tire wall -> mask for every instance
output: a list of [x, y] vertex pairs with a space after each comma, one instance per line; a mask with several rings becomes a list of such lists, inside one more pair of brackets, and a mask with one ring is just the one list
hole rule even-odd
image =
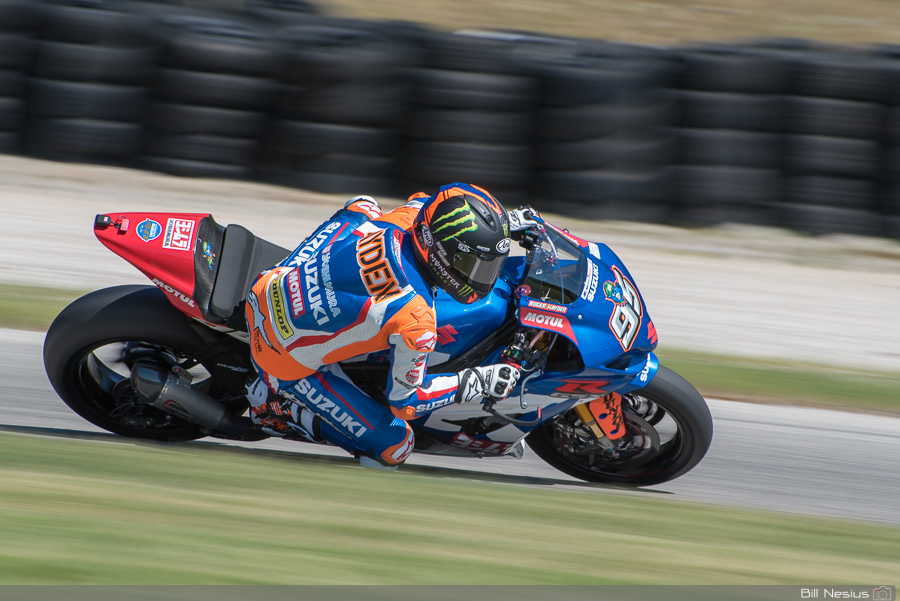
[[328, 193], [406, 196], [457, 180], [485, 186], [510, 208], [527, 202], [539, 209], [589, 218], [700, 225], [734, 222], [784, 227], [813, 234], [845, 233], [900, 238], [900, 48], [842, 48], [793, 39], [662, 48], [505, 32], [442, 32], [407, 23], [363, 21], [322, 16], [303, 0], [253, 0], [242, 13], [190, 9], [173, 4], [138, 2], [0, 0], [0, 153], [140, 168], [184, 176], [256, 180]]

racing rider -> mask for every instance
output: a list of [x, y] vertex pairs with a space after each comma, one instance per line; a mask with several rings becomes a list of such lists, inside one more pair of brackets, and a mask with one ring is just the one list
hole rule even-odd
[[[519, 370], [506, 364], [477, 367], [450, 374], [426, 374], [427, 359], [437, 340], [434, 296], [438, 287], [460, 303], [471, 304], [483, 299], [495, 284], [510, 248], [510, 222], [516, 232], [535, 225], [522, 209], [507, 213], [493, 196], [478, 186], [456, 183], [441, 187], [434, 195], [414, 194], [404, 206], [384, 214], [372, 197], [360, 196], [352, 199], [279, 264], [258, 276], [245, 305], [253, 360], [258, 376], [247, 384], [252, 418], [267, 434], [335, 444], [358, 456], [362, 465], [393, 470], [411, 454], [415, 438], [407, 422], [451, 403], [481, 402], [485, 395], [505, 398], [519, 379]], [[347, 377], [337, 363], [388, 350], [391, 366], [385, 388], [388, 407], [366, 394]]]

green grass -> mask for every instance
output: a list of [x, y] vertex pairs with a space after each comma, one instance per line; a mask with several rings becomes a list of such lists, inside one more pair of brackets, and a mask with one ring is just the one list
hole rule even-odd
[[63, 289], [59, 289], [13, 284], [0, 284], [0, 327], [8, 328], [43, 331], [47, 329], [56, 315], [73, 300], [85, 294], [86, 292]]
[[648, 492], [611, 490], [591, 486], [554, 488], [552, 481], [407, 466], [393, 474], [368, 471], [347, 460], [208, 446], [136, 444], [98, 435], [97, 440], [76, 440], [3, 433], [0, 441], [0, 584], [465, 584], [770, 584], [886, 582], [898, 572], [900, 528], [691, 504]]

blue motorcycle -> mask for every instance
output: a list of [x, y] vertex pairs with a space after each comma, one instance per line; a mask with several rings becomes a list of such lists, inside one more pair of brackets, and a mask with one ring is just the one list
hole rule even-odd
[[[507, 399], [488, 399], [482, 404], [449, 405], [411, 422], [416, 435], [415, 452], [466, 457], [523, 456], [526, 445], [549, 464], [567, 474], [586, 481], [629, 486], [647, 486], [669, 481], [689, 471], [702, 460], [712, 441], [713, 423], [704, 398], [687, 382], [656, 359], [657, 333], [640, 293], [624, 263], [606, 245], [582, 240], [538, 217], [538, 225], [525, 233], [489, 297], [471, 305], [461, 305], [440, 291], [437, 296], [438, 340], [428, 362], [432, 373], [456, 373], [467, 367], [505, 362], [521, 367], [523, 377]], [[253, 441], [262, 437], [245, 416], [244, 383], [252, 368], [242, 304], [256, 274], [281, 261], [290, 251], [257, 237], [239, 225], [220, 226], [208, 214], [114, 213], [97, 216], [94, 229], [101, 242], [141, 270], [155, 286], [116, 286], [91, 293], [67, 306], [50, 326], [44, 345], [45, 368], [55, 390], [70, 408], [95, 425], [123, 436], [157, 440], [190, 440], [209, 436]], [[353, 381], [375, 399], [383, 399], [389, 366], [386, 355], [376, 353], [340, 366]], [[150, 385], [159, 389], [153, 396], [138, 393]]]

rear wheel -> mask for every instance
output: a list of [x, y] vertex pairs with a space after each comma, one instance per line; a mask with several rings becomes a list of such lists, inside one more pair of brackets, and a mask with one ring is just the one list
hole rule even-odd
[[631, 486], [647, 486], [669, 481], [687, 472], [700, 462], [710, 446], [713, 430], [712, 419], [704, 399], [688, 382], [662, 365], [655, 376], [645, 388], [623, 396], [622, 407], [625, 420], [626, 435], [611, 447], [604, 447], [583, 424], [574, 409], [562, 414], [536, 428], [526, 439], [535, 453], [550, 465], [569, 475], [586, 481]]
[[[135, 394], [130, 379], [131, 368], [137, 363], [148, 363], [168, 369], [204, 349], [218, 349], [215, 355], [203, 353], [209, 357], [190, 369], [194, 387], [200, 388], [223, 401], [232, 413], [243, 413], [245, 406], [242, 383], [247, 374], [232, 371], [243, 368], [233, 355], [224, 361], [220, 346], [209, 347], [224, 335], [196, 331], [188, 318], [173, 307], [157, 287], [123, 286], [97, 291], [75, 301], [60, 313], [49, 329], [44, 346], [45, 369], [55, 390], [67, 405], [86, 420], [108, 431], [128, 437], [166, 441], [181, 441], [202, 438], [210, 433], [198, 426], [143, 403]], [[230, 368], [225, 375], [219, 366], [224, 362]], [[224, 340], [224, 347], [229, 350], [230, 340]]]

